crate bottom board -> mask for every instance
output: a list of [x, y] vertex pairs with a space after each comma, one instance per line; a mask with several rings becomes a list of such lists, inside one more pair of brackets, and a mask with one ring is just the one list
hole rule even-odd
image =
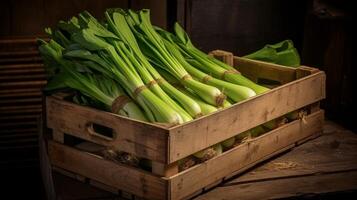
[[49, 155], [52, 165], [56, 167], [79, 175], [104, 185], [112, 191], [126, 191], [139, 197], [143, 197], [149, 199], [184, 199], [200, 193], [205, 190], [213, 187], [223, 181], [248, 169], [261, 162], [266, 160], [303, 142], [310, 138], [318, 136], [322, 132], [323, 114], [323, 110], [312, 113], [304, 119], [306, 120], [297, 120], [285, 125], [236, 147], [214, 158], [168, 178], [159, 177], [142, 170], [114, 163], [92, 154], [84, 152], [49, 140]]
[[56, 172], [67, 177], [71, 178], [83, 183], [83, 184], [87, 184], [99, 189], [109, 192], [115, 195], [121, 199], [138, 200], [139, 200], [143, 199], [132, 194], [104, 184], [88, 178], [72, 172], [54, 166], [52, 169], [53, 172]]

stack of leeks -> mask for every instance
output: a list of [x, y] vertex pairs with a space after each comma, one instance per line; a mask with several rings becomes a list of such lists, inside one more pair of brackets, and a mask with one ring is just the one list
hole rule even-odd
[[69, 88], [78, 92], [80, 96], [76, 96], [76, 102], [84, 102], [88, 104], [101, 105], [102, 109], [137, 120], [174, 125], [180, 124], [213, 112], [269, 90], [244, 77], [234, 68], [209, 56], [195, 47], [183, 29], [176, 23], [173, 34], [150, 24], [150, 11], [145, 9], [137, 12], [120, 9], [108, 9], [105, 13], [105, 20], [100, 22], [87, 12], [83, 12], [67, 21], [60, 21], [55, 29], [45, 29], [50, 37], [50, 41], [38, 40], [40, 45], [39, 50], [45, 62], [49, 81], [45, 90], [51, 92], [60, 89]]

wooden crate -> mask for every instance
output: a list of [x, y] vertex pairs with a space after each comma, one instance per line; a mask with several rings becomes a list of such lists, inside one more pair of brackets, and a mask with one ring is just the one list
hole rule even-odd
[[[243, 171], [256, 164], [292, 147], [308, 138], [315, 137], [322, 131], [323, 111], [319, 109], [319, 101], [325, 97], [325, 74], [317, 69], [306, 67], [292, 68], [236, 57], [221, 51], [215, 51], [215, 55], [228, 63], [232, 63], [243, 74], [255, 81], [270, 81], [281, 85], [263, 94], [259, 95], [220, 111], [178, 126], [168, 127], [137, 121], [106, 112], [74, 104], [55, 96], [46, 97], [47, 121], [47, 126], [53, 130], [53, 141], [49, 141], [49, 154], [52, 165], [85, 177], [98, 183], [148, 199], [179, 199], [186, 198], [218, 184], [223, 180]], [[177, 161], [199, 151], [266, 122], [303, 107], [308, 107], [309, 115], [300, 120], [296, 120], [227, 151], [203, 163], [194, 166], [182, 172], [178, 172]], [[114, 149], [127, 152], [152, 161], [152, 173], [106, 160], [96, 155], [85, 152], [63, 144], [64, 138], [67, 134]], [[112, 137], [100, 135], [93, 130], [93, 123], [114, 129]]]

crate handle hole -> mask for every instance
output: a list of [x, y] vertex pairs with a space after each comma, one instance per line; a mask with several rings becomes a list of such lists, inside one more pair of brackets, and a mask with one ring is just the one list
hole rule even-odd
[[105, 140], [110, 141], [114, 140], [114, 139], [116, 135], [113, 129], [96, 123], [92, 123], [92, 122], [87, 124], [87, 130], [88, 132], [91, 136], [99, 138]]

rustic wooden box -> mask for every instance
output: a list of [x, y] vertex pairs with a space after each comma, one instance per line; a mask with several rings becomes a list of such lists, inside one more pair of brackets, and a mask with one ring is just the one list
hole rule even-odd
[[[52, 129], [54, 141], [48, 141], [48, 151], [51, 163], [55, 167], [90, 179], [91, 183], [111, 190], [128, 192], [137, 196], [149, 199], [179, 199], [186, 198], [217, 185], [223, 180], [245, 170], [254, 165], [321, 133], [323, 120], [323, 111], [319, 109], [319, 101], [325, 98], [325, 74], [317, 69], [308, 67], [291, 68], [237, 57], [222, 51], [217, 51], [213, 54], [236, 67], [244, 75], [255, 81], [273, 81], [281, 85], [267, 92], [212, 114], [178, 126], [168, 127], [137, 121], [106, 112], [74, 104], [55, 96], [46, 97], [47, 127]], [[203, 163], [194, 166], [182, 172], [178, 172], [177, 161], [199, 151], [266, 122], [303, 107], [308, 107], [308, 115], [302, 119], [296, 120], [233, 148]], [[153, 164], [152, 173], [125, 165], [115, 163], [93, 154], [62, 144], [65, 133], [88, 141], [133, 154], [151, 160]], [[103, 136], [94, 131], [93, 123], [111, 128], [115, 131], [112, 137]]]

